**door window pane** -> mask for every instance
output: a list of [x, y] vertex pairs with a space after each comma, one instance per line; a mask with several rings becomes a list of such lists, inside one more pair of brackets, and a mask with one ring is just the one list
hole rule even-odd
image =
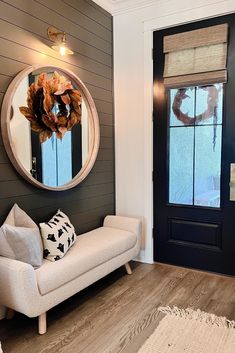
[[193, 151], [194, 129], [193, 127], [183, 127], [181, 128], [171, 128], [170, 130], [169, 169], [169, 202], [177, 204], [184, 204], [193, 205]]
[[56, 140], [54, 136], [52, 136], [52, 138], [47, 140], [43, 143], [41, 144], [42, 152], [42, 182], [47, 185], [50, 186], [54, 187], [58, 186], [57, 173], [56, 152]]
[[192, 205], [212, 207], [220, 207], [220, 187], [221, 165], [222, 129], [223, 89], [223, 84], [217, 84], [215, 85], [169, 90], [169, 186], [169, 202], [176, 204]]
[[[169, 91], [170, 105], [170, 126], [184, 126], [193, 124], [194, 119], [190, 119], [190, 118], [194, 118], [195, 102], [195, 87], [192, 87], [188, 89], [172, 89]], [[188, 115], [189, 119], [185, 117]]]
[[72, 150], [71, 131], [67, 131], [61, 141], [55, 137], [55, 133], [53, 133], [53, 136], [42, 144], [42, 179], [43, 183], [51, 187], [55, 187], [63, 185], [68, 182], [72, 179], [72, 159], [71, 161]]
[[[221, 141], [222, 125], [215, 126], [198, 126], [195, 130], [195, 180], [194, 201], [195, 205], [215, 207], [220, 207], [220, 181], [221, 159]], [[213, 145], [214, 133], [214, 129], [216, 129], [217, 140], [214, 149]]]
[[67, 131], [61, 141], [57, 139], [57, 150], [58, 170], [58, 185], [63, 185], [69, 182], [72, 178], [72, 138], [71, 131]]
[[[215, 85], [199, 87], [196, 88], [196, 114], [195, 114], [198, 118], [196, 122], [196, 125], [222, 124], [222, 117], [223, 95], [223, 84], [215, 84]], [[217, 103], [215, 107], [214, 109], [214, 103]], [[202, 120], [200, 120], [200, 115], [202, 116]]]

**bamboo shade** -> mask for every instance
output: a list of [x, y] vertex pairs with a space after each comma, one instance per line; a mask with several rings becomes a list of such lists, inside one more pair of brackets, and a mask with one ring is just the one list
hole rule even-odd
[[219, 82], [227, 82], [227, 71], [226, 67], [227, 55], [227, 46], [228, 24], [223, 24], [221, 25], [213, 26], [197, 30], [190, 31], [164, 37], [164, 51], [165, 55], [164, 78], [164, 83], [166, 87], [181, 87], [211, 84]]

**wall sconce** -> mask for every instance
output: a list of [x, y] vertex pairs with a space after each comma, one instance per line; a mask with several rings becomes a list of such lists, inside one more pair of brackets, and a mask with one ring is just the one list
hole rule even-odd
[[67, 47], [66, 38], [66, 33], [62, 31], [59, 31], [58, 29], [51, 26], [49, 28], [48, 26], [47, 33], [48, 37], [51, 41], [55, 43], [55, 44], [52, 45], [51, 48], [60, 53], [61, 56], [70, 55], [74, 54], [74, 52], [70, 49]]

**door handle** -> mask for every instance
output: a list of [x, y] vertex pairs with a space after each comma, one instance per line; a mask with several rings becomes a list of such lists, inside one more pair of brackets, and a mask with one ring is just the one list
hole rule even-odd
[[33, 178], [37, 179], [37, 166], [36, 157], [32, 157], [32, 170], [31, 168], [30, 172]]
[[230, 192], [230, 201], [235, 201], [235, 163], [231, 163], [230, 166], [230, 180], [229, 184]]

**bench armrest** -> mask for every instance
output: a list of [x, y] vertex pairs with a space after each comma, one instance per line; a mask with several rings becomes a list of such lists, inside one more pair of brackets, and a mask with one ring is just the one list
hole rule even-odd
[[35, 272], [32, 266], [26, 263], [11, 259], [0, 256], [0, 304], [13, 309], [19, 311], [23, 313], [27, 313], [30, 305], [33, 305], [33, 301], [38, 297], [38, 289], [36, 279]]
[[109, 227], [124, 230], [131, 232], [135, 234], [139, 237], [141, 236], [142, 228], [141, 220], [136, 218], [125, 217], [121, 216], [106, 216], [104, 220], [104, 227]]

